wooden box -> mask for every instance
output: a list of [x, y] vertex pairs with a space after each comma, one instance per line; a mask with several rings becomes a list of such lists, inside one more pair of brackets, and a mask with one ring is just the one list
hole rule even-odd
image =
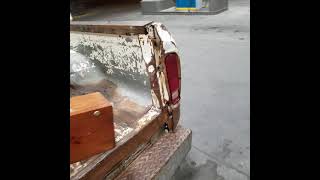
[[82, 160], [86, 159], [94, 155], [105, 151], [111, 149], [115, 146], [115, 138], [113, 120], [113, 109], [110, 103], [105, 99], [103, 95], [97, 92], [85, 95], [77, 96], [71, 98], [70, 103], [70, 163], [73, 163]]

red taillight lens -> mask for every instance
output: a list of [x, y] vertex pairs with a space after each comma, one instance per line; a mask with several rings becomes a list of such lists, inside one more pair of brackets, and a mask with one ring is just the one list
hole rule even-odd
[[176, 104], [180, 99], [180, 86], [179, 67], [179, 59], [177, 54], [173, 53], [172, 54], [168, 54], [165, 59], [166, 70], [167, 74], [168, 82], [171, 96], [171, 100], [172, 104]]

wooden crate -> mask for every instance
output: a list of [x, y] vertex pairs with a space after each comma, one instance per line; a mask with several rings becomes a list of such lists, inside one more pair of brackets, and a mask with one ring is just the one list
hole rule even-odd
[[113, 120], [113, 109], [110, 103], [105, 99], [103, 95], [97, 92], [80, 96], [72, 97], [70, 101], [70, 163], [73, 163], [82, 160], [86, 159], [94, 155], [99, 153], [104, 152], [115, 147], [115, 140]]

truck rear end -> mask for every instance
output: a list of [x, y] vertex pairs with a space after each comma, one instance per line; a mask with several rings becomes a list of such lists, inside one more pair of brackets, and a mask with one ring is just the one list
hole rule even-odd
[[[186, 129], [182, 132], [182, 127], [177, 127], [180, 117], [181, 71], [179, 53], [174, 40], [163, 24], [151, 22], [78, 22], [72, 21], [70, 27], [70, 97], [96, 92], [103, 94], [111, 103], [113, 107], [116, 147], [108, 151], [70, 165], [70, 179], [114, 179], [126, 170], [130, 164], [134, 164], [150, 148], [161, 147], [166, 140], [161, 140], [162, 138], [169, 139], [174, 137], [178, 140], [178, 136], [162, 135], [165, 129], [176, 135], [185, 133], [185, 137], [181, 144], [188, 141], [185, 149], [190, 149], [191, 141], [191, 131]], [[175, 147], [175, 153], [180, 147]]]

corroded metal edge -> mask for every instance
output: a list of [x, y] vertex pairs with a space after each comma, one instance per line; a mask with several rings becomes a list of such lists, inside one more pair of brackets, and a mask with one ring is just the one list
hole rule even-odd
[[148, 21], [111, 21], [107, 22], [103, 21], [71, 21], [70, 24], [70, 31], [88, 32], [97, 33], [111, 34], [124, 35], [133, 35], [146, 34], [147, 32], [145, 28], [145, 26], [153, 22]]
[[142, 179], [146, 180], [151, 179], [170, 179], [174, 174], [176, 170], [191, 148], [192, 138], [192, 130], [188, 129], [178, 126], [175, 133], [166, 133], [161, 136], [158, 141], [139, 155], [139, 157], [134, 160], [127, 169], [120, 174], [115, 180], [122, 180], [133, 179], [138, 180]]
[[[167, 79], [167, 75], [165, 65], [165, 58], [167, 54], [174, 53], [178, 55], [178, 64], [179, 78], [181, 79], [181, 61], [178, 50], [177, 45], [172, 35], [162, 23], [153, 22], [150, 26], [153, 26], [152, 31], [149, 31], [149, 34], [152, 34], [154, 39], [154, 46], [157, 47], [154, 51], [157, 70], [157, 78], [159, 86], [158, 95], [161, 100], [162, 104], [161, 108], [169, 114], [167, 123], [170, 131], [174, 132], [178, 124], [180, 117], [180, 102], [174, 105], [171, 104], [169, 96], [171, 96]], [[181, 93], [181, 81], [180, 82], [180, 95]]]

